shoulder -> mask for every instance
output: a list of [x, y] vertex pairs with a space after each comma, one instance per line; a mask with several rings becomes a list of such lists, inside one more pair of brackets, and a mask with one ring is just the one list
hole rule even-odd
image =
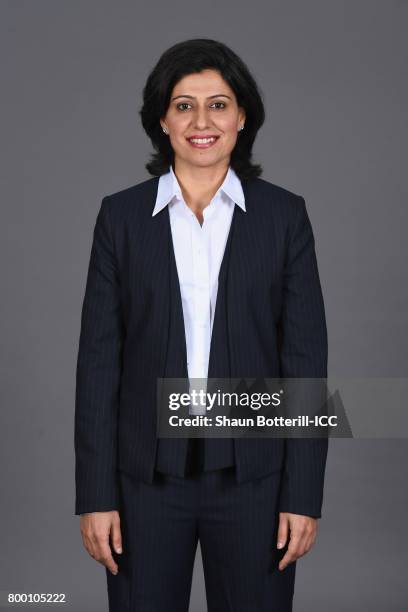
[[285, 187], [276, 184], [272, 182], [259, 177], [254, 179], [250, 179], [244, 182], [248, 184], [254, 190], [258, 192], [269, 196], [273, 196], [282, 199], [295, 199], [301, 196]]
[[124, 188], [115, 192], [106, 195], [107, 198], [112, 201], [125, 201], [132, 200], [135, 198], [144, 196], [157, 187], [159, 177], [151, 177], [138, 183]]
[[102, 200], [102, 207], [105, 208], [110, 216], [118, 218], [136, 214], [145, 215], [151, 215], [156, 197], [159, 177], [152, 177], [150, 178], [112, 193], [105, 195]]
[[296, 220], [294, 219], [305, 210], [305, 201], [303, 197], [297, 193], [287, 188], [258, 177], [258, 178], [243, 181], [243, 187], [246, 195], [249, 201], [249, 205], [252, 205], [254, 209], [262, 213], [262, 215], [272, 215], [286, 218], [290, 221]]

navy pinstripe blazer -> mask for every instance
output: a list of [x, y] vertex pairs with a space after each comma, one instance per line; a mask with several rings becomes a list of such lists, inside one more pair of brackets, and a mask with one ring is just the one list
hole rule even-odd
[[[76, 513], [119, 509], [118, 470], [123, 470], [146, 482], [152, 482], [157, 447], [156, 428], [156, 379], [164, 374], [169, 325], [169, 251], [172, 247], [168, 206], [152, 218], [159, 178], [155, 177], [103, 198], [95, 225], [82, 312], [76, 375], [75, 420]], [[247, 212], [235, 206], [228, 240], [230, 244], [228, 268], [223, 289], [227, 302], [227, 330], [231, 377], [292, 377], [325, 378], [327, 374], [327, 335], [324, 306], [315, 253], [314, 235], [303, 198], [262, 179], [242, 180]], [[235, 438], [236, 471], [238, 483], [283, 469], [278, 510], [320, 517], [328, 442], [325, 438], [291, 439], [269, 439]], [[181, 302], [177, 301], [182, 318]], [[184, 349], [183, 364], [187, 361]]]

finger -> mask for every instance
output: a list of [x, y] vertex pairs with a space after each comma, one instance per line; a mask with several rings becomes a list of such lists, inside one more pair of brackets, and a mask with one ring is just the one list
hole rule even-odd
[[94, 559], [96, 559], [98, 555], [98, 540], [92, 532], [88, 531], [82, 533], [82, 537], [84, 545], [86, 549], [90, 556]]
[[308, 538], [308, 534], [304, 532], [304, 534], [300, 536], [296, 543], [296, 547], [292, 551], [296, 559], [301, 557], [305, 554], [306, 550], [306, 546]]
[[81, 523], [81, 529], [80, 531], [83, 544], [88, 553], [92, 556], [93, 548], [93, 546], [90, 540], [89, 534], [87, 530], [82, 526], [82, 520]]
[[279, 564], [279, 569], [286, 569], [284, 568], [299, 557], [298, 553], [300, 546], [301, 538], [298, 534], [294, 534], [291, 531], [291, 536], [289, 542], [288, 549]]
[[288, 524], [289, 526], [288, 518], [285, 516], [280, 516], [279, 520], [279, 524], [277, 536], [277, 548], [280, 549], [284, 547], [287, 541], [288, 535]]
[[99, 549], [98, 556], [97, 560], [113, 573], [115, 576], [118, 571], [118, 566], [114, 560], [112, 556], [111, 548], [110, 547], [108, 541], [105, 541], [100, 543]]
[[122, 553], [122, 539], [121, 535], [120, 522], [119, 517], [118, 519], [113, 521], [112, 523], [111, 532], [111, 539], [113, 548], [116, 552], [117, 553]]
[[96, 553], [95, 559], [101, 563], [109, 569], [114, 573], [117, 573], [118, 567], [113, 558], [111, 550], [109, 543], [109, 532], [104, 531], [94, 535], [93, 540]]
[[301, 532], [298, 532], [297, 537], [294, 543], [294, 547], [291, 549], [293, 554], [297, 559], [305, 555], [309, 551], [313, 544], [314, 540], [314, 530], [307, 528]]
[[315, 539], [315, 535], [311, 534], [307, 539], [306, 544], [306, 552], [310, 552], [308, 551], [313, 547], [316, 537]]
[[90, 555], [91, 557], [95, 559], [97, 555], [97, 543], [90, 537], [85, 535], [84, 540], [84, 544], [86, 549]]
[[303, 549], [303, 554], [304, 554], [309, 551], [313, 544], [316, 537], [316, 529], [315, 525], [308, 524], [305, 528], [302, 535], [301, 546]]
[[286, 568], [289, 564], [295, 560], [295, 558], [288, 548], [284, 556], [279, 563], [278, 568], [279, 566], [279, 570], [282, 570]]

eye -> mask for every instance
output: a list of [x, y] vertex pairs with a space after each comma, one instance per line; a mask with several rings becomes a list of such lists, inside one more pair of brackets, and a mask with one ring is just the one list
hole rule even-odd
[[[176, 105], [177, 109], [183, 112], [184, 111], [188, 109], [186, 107], [192, 106], [188, 103], [184, 102], [185, 103], [180, 103]], [[211, 106], [221, 110], [226, 107], [226, 104], [224, 102], [218, 101], [220, 102], [214, 102]], [[220, 104], [221, 106], [221, 107], [219, 106]]]
[[179, 108], [185, 106], [189, 106], [189, 104], [187, 103], [179, 103], [181, 104], [177, 104], [177, 108], [180, 110], [184, 111], [185, 109], [183, 108]]

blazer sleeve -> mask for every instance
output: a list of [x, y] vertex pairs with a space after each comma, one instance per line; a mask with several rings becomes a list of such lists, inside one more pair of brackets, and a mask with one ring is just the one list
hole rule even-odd
[[[328, 341], [324, 305], [316, 258], [314, 236], [303, 197], [297, 196], [297, 209], [290, 236], [284, 275], [282, 310], [280, 324], [280, 354], [281, 376], [285, 378], [315, 378], [326, 379], [327, 373]], [[324, 477], [328, 447], [328, 437], [314, 438], [285, 438], [285, 455], [279, 503], [279, 511], [300, 514], [320, 518], [323, 498]]]
[[77, 361], [76, 376], [74, 445], [75, 449], [75, 471], [76, 493], [75, 514], [118, 509], [118, 487], [116, 470], [117, 434], [117, 420], [121, 371], [121, 356], [123, 340], [123, 326], [122, 322], [117, 261], [115, 257], [109, 209], [109, 196], [105, 196], [102, 201], [95, 225], [81, 316], [81, 325]]

